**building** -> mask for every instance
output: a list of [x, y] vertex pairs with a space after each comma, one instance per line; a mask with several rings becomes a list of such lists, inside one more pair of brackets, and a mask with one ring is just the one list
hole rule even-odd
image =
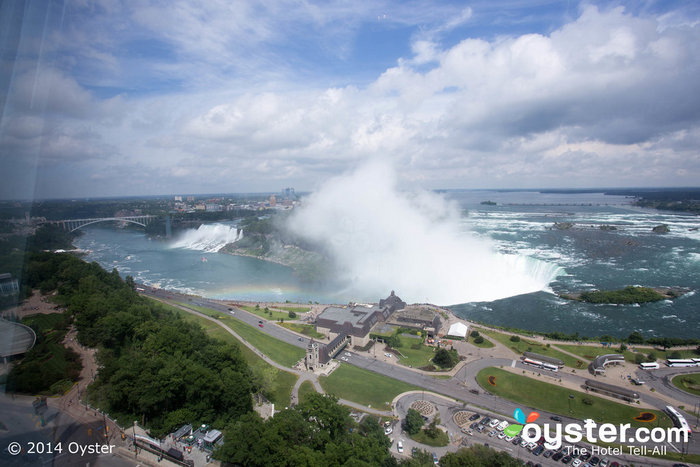
[[363, 346], [369, 344], [369, 333], [373, 326], [380, 322], [386, 322], [392, 313], [407, 306], [392, 290], [388, 298], [380, 300], [380, 304], [351, 304], [343, 307], [329, 306], [319, 315], [316, 321], [317, 331], [329, 335], [332, 339], [341, 334], [346, 334], [350, 337], [352, 346]]
[[323, 367], [348, 345], [357, 346], [365, 346], [370, 342], [369, 332], [377, 323], [385, 323], [392, 313], [407, 305], [392, 291], [388, 298], [380, 300], [380, 304], [350, 304], [346, 306], [330, 306], [323, 310], [316, 320], [317, 331], [328, 335], [331, 340], [327, 345], [311, 340], [308, 345], [304, 362], [307, 369], [314, 370]]
[[0, 296], [14, 295], [19, 293], [19, 289], [18, 280], [15, 278], [13, 279], [10, 273], [4, 273], [0, 275]]
[[398, 310], [392, 315], [388, 323], [395, 326], [416, 329], [426, 332], [430, 336], [434, 336], [441, 327], [440, 314], [424, 306], [411, 305]]

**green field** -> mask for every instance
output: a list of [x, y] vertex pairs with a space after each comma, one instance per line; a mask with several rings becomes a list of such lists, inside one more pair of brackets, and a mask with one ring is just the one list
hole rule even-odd
[[487, 339], [482, 335], [480, 336], [483, 338], [483, 342], [479, 343], [474, 343], [474, 338], [470, 337], [469, 338], [468, 343], [476, 347], [481, 348], [491, 348], [495, 346], [491, 341]]
[[399, 363], [405, 366], [417, 368], [423, 367], [431, 364], [430, 360], [433, 358], [436, 349], [433, 347], [427, 346], [422, 343], [422, 339], [411, 338], [403, 336], [399, 336], [402, 345], [396, 349], [402, 355], [399, 359]]
[[534, 341], [520, 335], [520, 342], [515, 342], [511, 341], [511, 335], [489, 330], [480, 331], [496, 340], [516, 353], [521, 355], [526, 351], [532, 352], [562, 360], [566, 366], [573, 368], [584, 368], [588, 364], [582, 361], [579, 365], [580, 360], [572, 356], [557, 350], [554, 346], [548, 347], [544, 344]]
[[307, 396], [312, 393], [315, 393], [316, 391], [313, 385], [310, 381], [304, 381], [300, 386], [298, 392], [299, 401], [304, 402]]
[[311, 337], [315, 339], [325, 339], [326, 335], [317, 332], [315, 326], [307, 324], [303, 324], [286, 322], [284, 323], [280, 323], [280, 325], [295, 332]]
[[679, 375], [673, 378], [672, 381], [673, 385], [680, 389], [684, 391], [695, 395], [700, 396], [700, 373], [689, 373], [687, 374]]
[[257, 309], [253, 306], [246, 306], [240, 305], [236, 308], [240, 308], [248, 312], [256, 315], [264, 319], [268, 320], [272, 320], [276, 321], [282, 319], [289, 319], [288, 312], [276, 311], [270, 309], [268, 314], [264, 311], [264, 307], [258, 308]]
[[429, 437], [422, 428], [419, 432], [414, 435], [410, 435], [410, 438], [419, 443], [430, 446], [435, 447], [443, 447], [449, 445], [449, 438], [447, 433], [441, 430], [438, 430], [438, 436], [434, 438]]
[[[587, 393], [576, 391], [491, 367], [481, 370], [477, 376], [477, 381], [483, 389], [506, 399], [531, 407], [580, 419], [592, 419], [599, 423], [606, 422], [616, 424], [630, 423], [633, 427], [672, 427], [671, 421], [666, 415], [659, 411], [639, 408], [636, 404], [618, 403]], [[655, 413], [657, 420], [651, 423], [639, 422], [633, 419], [643, 411]], [[495, 386], [489, 383], [489, 376], [495, 377]], [[584, 404], [583, 399], [592, 400], [592, 405]], [[571, 394], [574, 398], [570, 399]]]
[[291, 367], [305, 355], [304, 349], [297, 347], [274, 338], [230, 315], [203, 307], [184, 305], [189, 308], [194, 309], [208, 316], [214, 317], [237, 333], [244, 339], [264, 354], [281, 365]]
[[337, 397], [382, 410], [391, 410], [390, 404], [394, 397], [404, 392], [412, 390], [421, 390], [421, 388], [366, 370], [349, 365], [342, 364], [328, 377], [323, 376], [319, 377], [321, 385], [326, 392]]
[[298, 314], [308, 312], [311, 308], [305, 306], [299, 305], [296, 306], [292, 305], [288, 305], [280, 306], [282, 305], [278, 305], [271, 307], [271, 308], [279, 310], [283, 310], [289, 312], [294, 312]]
[[267, 371], [274, 374], [274, 384], [271, 392], [270, 399], [278, 406], [284, 407], [290, 405], [291, 391], [298, 377], [292, 373], [282, 371], [270, 365], [261, 358], [254, 352], [244, 345], [226, 330], [216, 323], [204, 318], [197, 316], [175, 307], [161, 303], [161, 305], [172, 310], [184, 319], [190, 322], [199, 324], [206, 332], [210, 336], [214, 338], [231, 344], [235, 344], [240, 350], [249, 367], [258, 371]]

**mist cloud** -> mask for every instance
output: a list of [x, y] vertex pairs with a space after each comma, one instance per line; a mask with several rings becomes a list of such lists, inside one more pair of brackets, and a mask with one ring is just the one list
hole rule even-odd
[[372, 161], [345, 175], [330, 179], [316, 192], [309, 196], [289, 220], [289, 228], [300, 236], [323, 246], [334, 261], [337, 281], [346, 288], [342, 293], [363, 300], [375, 300], [393, 290], [408, 302], [429, 302], [444, 305], [477, 301], [488, 301], [545, 289], [561, 270], [556, 266], [527, 257], [499, 254], [490, 241], [475, 237], [461, 226], [459, 208], [433, 192], [406, 193], [398, 190], [395, 172], [387, 163]]

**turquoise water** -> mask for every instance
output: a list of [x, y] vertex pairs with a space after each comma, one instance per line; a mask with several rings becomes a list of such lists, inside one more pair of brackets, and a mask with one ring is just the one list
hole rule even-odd
[[[540, 260], [535, 265], [546, 269], [561, 268], [560, 273], [543, 291], [486, 302], [450, 305], [455, 314], [493, 324], [546, 331], [553, 330], [584, 335], [626, 335], [636, 330], [647, 336], [660, 335], [687, 337], [700, 336], [700, 260], [700, 218], [640, 209], [631, 206], [628, 199], [600, 194], [541, 194], [534, 192], [507, 192], [471, 191], [446, 193], [447, 197], [459, 202], [466, 214], [461, 223], [464, 235], [475, 235], [491, 239], [499, 252]], [[122, 230], [109, 227], [88, 229], [75, 243], [78, 248], [92, 250], [86, 259], [96, 261], [108, 269], [115, 267], [124, 275], [131, 275], [139, 282], [214, 298], [339, 303], [357, 300], [358, 296], [344, 296], [342, 284], [324, 289], [301, 282], [289, 268], [268, 262], [212, 252], [223, 242], [236, 238], [235, 226], [220, 225], [204, 227], [168, 242], [149, 239], [137, 230]], [[691, 292], [680, 299], [636, 306], [592, 305], [561, 300], [552, 292], [571, 292], [594, 288], [613, 289], [628, 285], [687, 287]], [[653, 227], [662, 223], [669, 225], [671, 232], [663, 235], [651, 232]], [[571, 222], [575, 225], [569, 230], [553, 229], [554, 222]], [[614, 225], [618, 230], [603, 231], [600, 225]], [[495, 201], [497, 205], [481, 205], [484, 200]]]

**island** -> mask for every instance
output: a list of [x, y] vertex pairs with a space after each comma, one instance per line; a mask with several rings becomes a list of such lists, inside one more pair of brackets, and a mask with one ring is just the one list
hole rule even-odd
[[579, 301], [597, 304], [639, 304], [665, 300], [675, 299], [687, 293], [687, 290], [676, 287], [661, 287], [655, 288], [636, 286], [629, 286], [618, 290], [588, 291], [577, 293], [563, 293], [558, 295], [563, 299]]

